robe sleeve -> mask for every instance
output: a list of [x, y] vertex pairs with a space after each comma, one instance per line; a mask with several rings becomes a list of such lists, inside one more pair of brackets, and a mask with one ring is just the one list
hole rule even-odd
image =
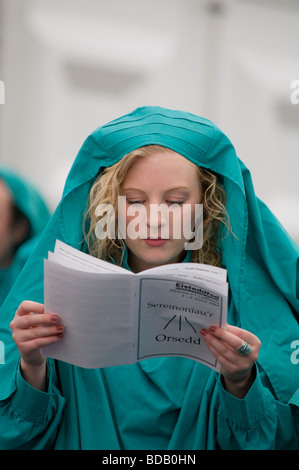
[[256, 377], [254, 382], [244, 399], [238, 399], [226, 391], [222, 385], [220, 376], [218, 381], [220, 396], [220, 404], [218, 416], [217, 431], [217, 438], [220, 448], [224, 450], [296, 450], [299, 446], [299, 388], [287, 405], [276, 400], [270, 389], [264, 384], [267, 379], [263, 372], [257, 371]]
[[0, 450], [32, 450], [51, 449], [55, 441], [56, 435], [62, 416], [65, 401], [55, 383], [57, 381], [55, 372], [49, 363], [48, 365], [48, 388], [47, 392], [41, 392], [30, 386], [23, 378], [20, 371], [20, 367], [17, 368], [15, 379], [15, 389], [9, 397], [0, 401]]

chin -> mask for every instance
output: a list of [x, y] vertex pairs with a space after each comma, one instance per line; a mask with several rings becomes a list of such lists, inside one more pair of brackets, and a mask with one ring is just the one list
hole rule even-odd
[[171, 256], [164, 256], [152, 258], [143, 258], [142, 260], [143, 262], [156, 267], [168, 264], [176, 263], [180, 262], [181, 256], [181, 254], [177, 255]]

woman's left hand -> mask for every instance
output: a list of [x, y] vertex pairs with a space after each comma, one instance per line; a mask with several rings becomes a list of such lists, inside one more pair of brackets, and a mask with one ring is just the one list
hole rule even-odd
[[[221, 367], [220, 371], [223, 377], [226, 390], [238, 398], [244, 398], [255, 378], [254, 373], [253, 366], [258, 357], [261, 344], [260, 340], [253, 334], [243, 329], [231, 325], [227, 325], [226, 329], [215, 326], [211, 326], [208, 330], [202, 329], [201, 333], [207, 345], [210, 350], [220, 363]], [[243, 343], [243, 339], [250, 347], [249, 354], [243, 355], [238, 352]]]

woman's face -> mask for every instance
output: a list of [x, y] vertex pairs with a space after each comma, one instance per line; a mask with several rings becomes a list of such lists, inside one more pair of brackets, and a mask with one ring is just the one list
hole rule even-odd
[[[193, 230], [195, 214], [195, 204], [200, 204], [201, 197], [199, 180], [196, 166], [181, 155], [168, 151], [154, 153], [146, 157], [140, 157], [131, 165], [123, 182], [121, 190], [121, 195], [126, 197], [126, 206], [127, 210], [125, 224], [127, 230], [125, 241], [129, 250], [128, 261], [132, 271], [137, 272], [153, 267], [166, 264], [180, 262], [184, 256], [184, 246], [188, 239], [184, 237], [185, 232], [183, 228], [183, 216], [184, 206], [188, 205], [190, 210], [190, 229]], [[132, 226], [140, 236], [132, 235]], [[158, 205], [162, 209], [164, 204], [164, 210], [158, 210]]]
[[26, 218], [21, 219], [23, 220], [16, 221], [15, 219], [13, 207], [13, 201], [9, 191], [4, 182], [0, 180], [0, 268], [5, 268], [9, 266], [13, 260], [15, 253], [16, 246], [17, 246], [23, 242], [29, 230], [29, 224]]
[[12, 232], [11, 228], [12, 224], [12, 202], [10, 194], [4, 183], [0, 180], [0, 267], [4, 267], [10, 264], [12, 260], [13, 254], [13, 245], [14, 241]]

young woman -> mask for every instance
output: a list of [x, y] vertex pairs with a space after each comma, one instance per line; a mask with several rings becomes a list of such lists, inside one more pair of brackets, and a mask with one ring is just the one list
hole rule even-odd
[[[261, 449], [294, 449], [298, 447], [298, 393], [299, 377], [298, 368], [291, 358], [291, 345], [299, 338], [298, 317], [299, 308], [296, 293], [298, 249], [270, 212], [255, 196], [248, 171], [237, 157], [229, 140], [210, 122], [188, 113], [147, 106], [96, 130], [86, 141], [80, 151], [67, 180], [62, 200], [41, 240], [7, 302], [6, 307], [11, 314], [12, 342], [7, 324], [0, 331], [0, 338], [5, 344], [7, 361], [1, 367], [0, 431], [2, 448], [53, 449]], [[200, 333], [222, 366], [220, 374], [194, 361], [179, 357], [148, 359], [132, 365], [90, 370], [42, 357], [40, 347], [63, 339], [63, 328], [58, 315], [43, 312], [43, 260], [53, 248], [56, 238], [93, 255], [137, 272], [159, 265], [188, 261], [218, 265], [227, 268], [230, 291], [228, 310], [229, 324], [225, 330], [215, 327]], [[145, 236], [99, 240], [96, 235], [97, 218], [94, 212], [98, 204], [109, 203], [116, 208], [118, 195], [126, 196], [127, 208], [135, 206], [144, 208], [148, 217], [140, 229]], [[200, 203], [204, 206], [203, 244], [200, 249], [187, 251], [184, 238], [175, 238], [170, 225], [167, 238], [163, 234], [163, 224], [169, 224], [161, 216], [153, 222], [150, 211], [154, 204], [177, 205], [180, 211], [189, 203], [194, 223], [194, 207]], [[133, 216], [128, 216], [125, 221], [127, 229]], [[248, 344], [244, 354], [242, 348], [244, 340]]]

